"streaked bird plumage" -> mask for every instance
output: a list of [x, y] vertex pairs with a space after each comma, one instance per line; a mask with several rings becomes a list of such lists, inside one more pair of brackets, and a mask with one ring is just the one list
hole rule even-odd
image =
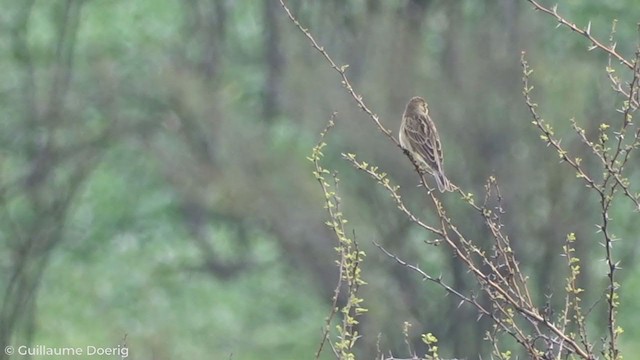
[[448, 191], [454, 191], [443, 170], [443, 157], [441, 143], [435, 125], [429, 116], [427, 104], [425, 100], [419, 97], [414, 97], [408, 103], [405, 110], [399, 132], [399, 140], [402, 147], [411, 153], [415, 160], [428, 172], [433, 175], [436, 181], [438, 188], [441, 192]]

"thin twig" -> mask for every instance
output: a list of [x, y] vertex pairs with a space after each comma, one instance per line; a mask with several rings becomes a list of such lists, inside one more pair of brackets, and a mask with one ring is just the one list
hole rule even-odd
[[556, 5], [551, 8], [548, 8], [541, 5], [535, 0], [526, 0], [533, 5], [535, 9], [540, 11], [553, 17], [558, 21], [559, 25], [565, 26], [588, 39], [592, 44], [589, 50], [598, 48], [607, 53], [615, 58], [627, 67], [633, 70], [633, 64], [626, 59], [616, 51], [616, 45], [607, 46], [595, 38], [591, 34], [591, 21], [585, 29], [581, 29], [575, 24], [567, 20], [558, 13]]

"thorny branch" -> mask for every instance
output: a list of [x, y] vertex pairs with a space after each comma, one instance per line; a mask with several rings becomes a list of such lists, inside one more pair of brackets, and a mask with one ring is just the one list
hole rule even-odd
[[[465, 236], [448, 216], [443, 205], [435, 196], [422, 177], [421, 181], [440, 221], [437, 227], [423, 222], [406, 206], [397, 186], [392, 185], [386, 173], [365, 162], [357, 160], [355, 154], [342, 154], [343, 158], [377, 182], [390, 194], [398, 208], [414, 223], [425, 230], [440, 237], [455, 257], [459, 259], [480, 285], [483, 292], [489, 299], [490, 308], [479, 304], [475, 295], [467, 295], [445, 284], [440, 277], [434, 277], [424, 272], [416, 265], [410, 265], [375, 242], [381, 251], [401, 265], [421, 275], [424, 279], [437, 284], [462, 301], [475, 307], [480, 316], [488, 316], [494, 323], [493, 333], [487, 332], [487, 337], [492, 343], [497, 358], [508, 358], [499, 351], [497, 335], [501, 332], [508, 334], [521, 344], [531, 358], [536, 359], [562, 358], [574, 354], [581, 359], [594, 360], [593, 345], [587, 340], [586, 327], [582, 319], [576, 320], [579, 330], [577, 335], [568, 329], [570, 312], [582, 317], [575, 275], [568, 279], [568, 287], [573, 289], [573, 295], [567, 295], [564, 311], [559, 320], [553, 320], [551, 312], [537, 307], [529, 293], [527, 278], [522, 272], [511, 247], [509, 237], [503, 233], [501, 195], [496, 180], [492, 177], [486, 187], [485, 202], [480, 206], [474, 202], [472, 194], [465, 193], [458, 187], [458, 192], [467, 203], [481, 215], [495, 243], [491, 256]], [[625, 95], [624, 120], [620, 131], [616, 134], [618, 140], [616, 148], [612, 154], [607, 147], [605, 132], [606, 127], [601, 128], [600, 142], [595, 145], [586, 138], [584, 131], [573, 121], [574, 128], [603, 164], [606, 173], [602, 181], [597, 180], [583, 169], [580, 158], [570, 156], [555, 136], [551, 125], [542, 119], [530, 95], [533, 88], [529, 83], [530, 68], [522, 53], [524, 93], [525, 101], [533, 118], [533, 123], [542, 133], [541, 138], [558, 153], [561, 159], [572, 167], [588, 188], [593, 189], [600, 197], [603, 217], [601, 229], [604, 235], [610, 284], [608, 293], [609, 313], [609, 354], [611, 359], [618, 359], [616, 340], [620, 331], [614, 326], [617, 303], [616, 285], [614, 276], [618, 264], [613, 261], [611, 246], [614, 239], [610, 233], [608, 212], [617, 186], [640, 208], [638, 197], [630, 192], [628, 180], [621, 175], [631, 151], [639, 147], [640, 130], [636, 131], [632, 144], [625, 145], [624, 134], [631, 125], [631, 114], [638, 108], [638, 57], [631, 63], [616, 51], [616, 46], [611, 37], [609, 47], [592, 36], [590, 23], [585, 30], [559, 15], [556, 6], [549, 10], [534, 0], [528, 0], [536, 9], [556, 18], [560, 26], [565, 26], [588, 39], [591, 43], [590, 50], [599, 49], [608, 54], [610, 60], [615, 59], [635, 72], [627, 92], [608, 66], [607, 72], [616, 92]], [[279, 0], [288, 17], [339, 75], [343, 86], [356, 103], [371, 119], [377, 128], [399, 148], [399, 143], [390, 130], [385, 128], [376, 114], [367, 107], [361, 95], [356, 92], [345, 73], [349, 65], [338, 66], [325, 49], [319, 45], [309, 30], [303, 27], [291, 12], [283, 0]], [[571, 269], [575, 269], [574, 258], [570, 257], [571, 249], [568, 241], [565, 250]], [[494, 208], [489, 208], [488, 201], [491, 196], [495, 196], [499, 204]], [[416, 165], [410, 154], [404, 153]]]
[[[533, 118], [533, 123], [542, 134], [541, 139], [555, 150], [563, 161], [569, 164], [577, 173], [577, 177], [583, 179], [589, 189], [593, 190], [597, 193], [600, 205], [601, 223], [597, 226], [603, 237], [603, 245], [605, 249], [605, 260], [608, 269], [607, 308], [608, 339], [603, 351], [609, 359], [620, 359], [620, 354], [617, 345], [617, 338], [622, 331], [617, 324], [617, 310], [619, 303], [617, 290], [619, 286], [616, 280], [616, 273], [619, 268], [619, 262], [615, 261], [612, 250], [615, 239], [610, 230], [611, 220], [609, 213], [618, 188], [622, 189], [624, 196], [632, 201], [638, 210], [640, 210], [640, 195], [631, 193], [629, 179], [624, 176], [624, 170], [631, 153], [639, 147], [640, 128], [636, 127], [634, 136], [629, 144], [624, 142], [625, 135], [632, 126], [632, 115], [638, 108], [640, 64], [640, 46], [632, 63], [624, 59], [618, 54], [612, 51], [615, 47], [613, 36], [615, 32], [615, 21], [610, 36], [611, 47], [607, 48], [591, 38], [588, 28], [581, 33], [591, 39], [595, 46], [609, 52], [607, 74], [615, 92], [624, 96], [624, 106], [616, 111], [622, 114], [620, 129], [614, 133], [616, 140], [613, 150], [610, 146], [608, 129], [612, 126], [606, 123], [599, 124], [597, 141], [587, 138], [586, 132], [575, 119], [571, 119], [572, 127], [582, 141], [593, 153], [603, 170], [602, 180], [598, 181], [588, 175], [581, 165], [581, 158], [570, 156], [561, 145], [552, 128], [538, 113], [537, 104], [533, 102], [530, 95], [533, 88], [528, 81], [532, 72], [523, 52], [521, 58], [525, 101]], [[569, 282], [565, 308], [563, 329], [565, 328], [570, 304], [572, 304], [579, 330], [579, 335], [584, 348], [591, 354], [592, 347], [586, 339], [586, 331], [582, 313], [578, 303], [580, 290], [573, 280]], [[614, 71], [611, 66], [611, 57], [619, 59], [630, 67], [633, 72], [631, 80], [628, 84], [628, 91], [624, 90], [618, 77], [613, 76]], [[578, 259], [571, 258], [571, 249], [568, 243], [565, 247], [565, 254], [570, 260], [571, 276], [577, 276], [578, 268], [571, 262]], [[554, 15], [559, 21], [575, 30], [575, 26], [558, 15], [555, 6], [552, 10], [542, 10]], [[535, 1], [529, 1], [538, 6]]]
[[279, 0], [281, 5], [289, 18], [296, 26], [308, 39], [313, 47], [322, 54], [322, 55], [329, 63], [332, 68], [338, 72], [342, 79], [342, 84], [361, 109], [368, 114], [379, 130], [399, 147], [400, 147], [399, 141], [395, 139], [390, 130], [385, 128], [380, 121], [379, 116], [371, 111], [364, 102], [363, 97], [356, 92], [346, 74], [346, 71], [349, 65], [338, 66], [322, 46], [320, 46], [310, 32], [300, 24], [298, 20], [293, 15], [283, 0]]
[[[314, 163], [314, 175], [320, 185], [325, 198], [325, 206], [329, 219], [326, 223], [336, 236], [337, 242], [336, 250], [341, 257], [337, 262], [339, 269], [339, 278], [335, 289], [330, 313], [326, 320], [321, 342], [316, 353], [316, 360], [320, 357], [324, 344], [328, 342], [337, 358], [342, 359], [353, 358], [352, 351], [357, 340], [360, 336], [354, 328], [358, 323], [357, 317], [368, 310], [361, 305], [363, 300], [358, 297], [358, 289], [365, 283], [361, 276], [361, 263], [365, 254], [360, 250], [354, 234], [350, 238], [346, 233], [345, 226], [347, 222], [341, 210], [341, 199], [338, 193], [338, 186], [339, 180], [335, 172], [331, 175], [333, 179], [333, 187], [324, 177], [331, 172], [321, 165], [320, 161], [324, 155], [322, 151], [326, 144], [324, 140], [327, 133], [334, 125], [336, 113], [334, 111], [327, 126], [321, 134], [320, 142], [314, 147], [311, 155], [308, 159]], [[335, 344], [328, 338], [331, 323], [338, 310], [343, 314], [341, 325], [337, 327], [338, 331], [338, 340]], [[346, 287], [346, 304], [339, 309], [337, 305], [342, 287]]]
[[604, 45], [603, 43], [591, 35], [591, 24], [590, 21], [586, 28], [582, 29], [575, 24], [567, 20], [558, 13], [556, 5], [551, 8], [544, 7], [537, 0], [526, 0], [532, 4], [535, 9], [540, 11], [553, 17], [558, 21], [558, 26], [565, 26], [588, 39], [592, 44], [589, 49], [592, 50], [598, 48], [612, 56], [627, 67], [631, 69], [634, 68], [633, 64], [626, 59], [616, 51], [616, 44], [614, 43], [609, 46]]

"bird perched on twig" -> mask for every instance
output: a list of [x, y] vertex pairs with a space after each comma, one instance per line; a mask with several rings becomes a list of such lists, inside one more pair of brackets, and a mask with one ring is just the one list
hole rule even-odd
[[438, 188], [441, 192], [454, 190], [446, 176], [443, 169], [443, 155], [440, 140], [437, 131], [433, 122], [429, 116], [427, 103], [422, 97], [413, 97], [406, 106], [399, 132], [399, 140], [402, 147], [407, 151], [420, 166], [421, 170], [425, 171], [433, 175], [436, 181]]

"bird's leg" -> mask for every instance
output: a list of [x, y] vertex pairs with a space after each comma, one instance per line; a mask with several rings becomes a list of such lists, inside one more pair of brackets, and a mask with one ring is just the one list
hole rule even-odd
[[420, 176], [421, 182], [416, 186], [418, 187], [422, 187], [426, 182], [424, 178], [424, 175], [428, 174], [427, 173], [425, 169], [421, 167], [417, 166], [416, 165], [416, 169]]
[[424, 175], [428, 173], [429, 172], [425, 171], [420, 173], [421, 182], [417, 185], [417, 187], [421, 187], [425, 186], [428, 191], [427, 195], [430, 195], [433, 190], [434, 189], [429, 188], [426, 181], [424, 177]]
[[[426, 181], [424, 179], [424, 175], [429, 174], [430, 174], [430, 171], [425, 167], [418, 163], [411, 152], [407, 149], [406, 148], [402, 148], [402, 149], [406, 156], [410, 158], [422, 180], [417, 186], [418, 187], [422, 187], [423, 185], [423, 181], [426, 185]], [[433, 190], [429, 190], [429, 195], [430, 193]]]

